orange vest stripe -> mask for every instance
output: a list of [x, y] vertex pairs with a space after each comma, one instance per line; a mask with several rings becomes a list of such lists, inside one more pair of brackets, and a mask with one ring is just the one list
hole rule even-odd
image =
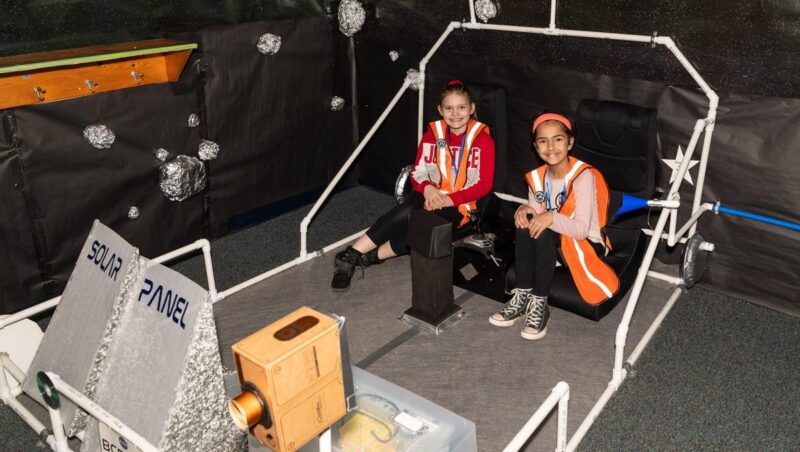
[[[449, 150], [447, 146], [441, 147], [437, 146], [436, 157], [437, 155], [437, 165], [440, 175], [440, 182], [437, 188], [442, 192], [447, 194], [459, 191], [463, 189], [467, 180], [467, 168], [474, 140], [478, 137], [479, 133], [489, 133], [489, 129], [486, 125], [475, 120], [470, 120], [465, 131], [466, 135], [464, 149], [461, 150], [462, 156], [457, 175], [456, 180], [452, 182], [452, 177], [450, 169], [452, 168], [452, 158]], [[444, 120], [430, 122], [430, 128], [437, 141], [444, 140], [447, 144], [446, 135], [447, 126]], [[469, 203], [456, 206], [463, 217], [458, 227], [465, 225], [469, 220], [469, 211], [477, 208], [477, 203], [474, 201]]]
[[[562, 253], [578, 290], [583, 300], [592, 305], [599, 304], [617, 293], [619, 289], [619, 280], [616, 274], [596, 253], [588, 239], [578, 240], [562, 234], [561, 239], [561, 245]], [[607, 221], [607, 213], [609, 198], [608, 187], [601, 173], [586, 163], [568, 156], [568, 169], [565, 178], [565, 184], [567, 188], [567, 195], [559, 213], [569, 217], [573, 216], [576, 206], [576, 202], [572, 187], [573, 181], [584, 171], [591, 171], [594, 177], [597, 200], [598, 224], [600, 228], [604, 228]], [[546, 164], [525, 175], [525, 177], [532, 191], [542, 191], [542, 183], [545, 179], [547, 168]], [[610, 250], [610, 242], [606, 239], [606, 244]]]

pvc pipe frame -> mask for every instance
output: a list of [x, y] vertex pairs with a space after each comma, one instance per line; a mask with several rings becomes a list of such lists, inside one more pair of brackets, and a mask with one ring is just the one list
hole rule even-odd
[[[46, 426], [15, 398], [22, 392], [21, 385], [25, 378], [25, 374], [10, 358], [7, 352], [0, 352], [0, 400], [10, 408], [41, 437], [45, 438], [46, 443], [53, 449], [56, 449], [56, 440], [54, 435], [48, 433]], [[20, 384], [15, 391], [11, 390], [7, 380], [6, 371], [10, 373], [15, 380]]]
[[[457, 28], [480, 30], [503, 31], [614, 40], [658, 44], [668, 48], [701, 88], [709, 99], [709, 110], [706, 118], [697, 122], [689, 147], [668, 196], [670, 200], [676, 195], [695, 147], [701, 124], [705, 124], [705, 134], [693, 208], [694, 215], [699, 209], [707, 162], [718, 102], [718, 97], [677, 47], [671, 38], [636, 35], [560, 29], [555, 28], [555, 0], [551, 0], [550, 28], [525, 27], [476, 23], [474, 15], [474, 1], [470, 0], [471, 23], [451, 22], [432, 48], [420, 62], [420, 75], [418, 118], [418, 139], [422, 134], [422, 127], [425, 71], [427, 63], [453, 30]], [[210, 254], [210, 245], [201, 247], [204, 253], [210, 292], [214, 301], [218, 301], [237, 291], [248, 287], [288, 268], [293, 267], [355, 238], [364, 232], [359, 232], [320, 251], [309, 254], [307, 250], [307, 229], [313, 217], [393, 108], [410, 85], [406, 79], [398, 92], [331, 182], [301, 223], [300, 227], [301, 243], [300, 256], [296, 259], [225, 291], [217, 295], [214, 283]], [[615, 365], [609, 387], [594, 407], [600, 411], [625, 377], [621, 360], [629, 324], [656, 249], [671, 211], [662, 210], [632, 290], [623, 319], [618, 329], [615, 342], [616, 348]], [[60, 298], [55, 298], [20, 313], [0, 323], [0, 327], [55, 306]], [[595, 419], [589, 414], [567, 446], [567, 450], [572, 450], [580, 441], [588, 428]], [[162, 262], [195, 249], [198, 242], [162, 256]], [[694, 223], [691, 227], [693, 234], [695, 227]]]
[[[105, 410], [99, 405], [87, 397], [82, 393], [65, 382], [57, 375], [53, 373], [45, 372], [51, 380], [59, 394], [64, 396], [69, 399], [89, 414], [104, 423], [137, 446], [144, 452], [158, 452], [157, 448], [144, 438], [117, 418]], [[53, 424], [53, 431], [63, 431], [63, 425], [57, 425], [55, 421]], [[51, 420], [53, 410], [58, 414], [58, 410], [49, 409], [51, 413]]]
[[567, 423], [569, 395], [570, 390], [569, 386], [566, 382], [561, 381], [552, 389], [551, 393], [548, 397], [504, 449], [503, 452], [516, 452], [520, 450], [556, 405], [558, 405], [558, 416], [556, 452], [561, 452], [565, 450], [566, 444]]

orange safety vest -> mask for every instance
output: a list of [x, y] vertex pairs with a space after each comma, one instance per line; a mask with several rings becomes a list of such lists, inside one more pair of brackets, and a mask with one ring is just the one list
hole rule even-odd
[[[598, 257], [588, 239], [579, 240], [561, 233], [561, 247], [562, 253], [574, 281], [583, 300], [592, 305], [599, 304], [617, 293], [619, 289], [619, 279], [615, 272], [604, 262]], [[559, 212], [568, 217], [572, 216], [576, 207], [576, 202], [572, 187], [573, 182], [582, 172], [587, 170], [592, 172], [596, 189], [598, 220], [598, 224], [601, 230], [605, 227], [607, 220], [607, 212], [609, 200], [609, 193], [607, 185], [601, 173], [596, 169], [586, 163], [569, 156], [567, 173], [565, 177], [566, 197]], [[525, 178], [533, 192], [544, 192], [543, 188], [548, 165], [544, 165], [526, 174]], [[611, 249], [611, 243], [605, 238], [606, 248]]]
[[[489, 134], [489, 127], [471, 118], [465, 131], [466, 137], [460, 163], [455, 181], [452, 180], [452, 159], [446, 137], [447, 125], [444, 120], [435, 121], [428, 124], [436, 140], [436, 149], [435, 156], [440, 175], [440, 181], [438, 185], [433, 184], [444, 194], [454, 193], [463, 189], [467, 180], [467, 167], [473, 144], [481, 132]], [[477, 208], [476, 201], [457, 206], [462, 217], [459, 227], [465, 225], [470, 219], [468, 212]]]

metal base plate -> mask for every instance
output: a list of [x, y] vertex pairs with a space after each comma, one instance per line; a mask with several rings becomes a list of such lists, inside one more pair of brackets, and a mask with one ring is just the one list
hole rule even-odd
[[457, 309], [436, 324], [429, 323], [412, 315], [407, 312], [402, 315], [399, 319], [408, 324], [420, 330], [438, 335], [450, 327], [463, 318], [467, 316], [467, 312], [460, 307], [456, 306]]

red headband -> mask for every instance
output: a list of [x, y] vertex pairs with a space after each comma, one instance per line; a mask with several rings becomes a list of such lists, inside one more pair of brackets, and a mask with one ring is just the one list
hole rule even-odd
[[454, 80], [450, 80], [447, 84], [448, 88], [450, 86], [456, 85], [463, 86], [464, 84], [462, 81], [455, 79]]
[[535, 133], [536, 128], [543, 122], [550, 120], [554, 120], [559, 122], [565, 126], [568, 130], [572, 131], [572, 126], [569, 120], [564, 116], [559, 114], [553, 113], [545, 113], [540, 115], [533, 121], [532, 130]]

